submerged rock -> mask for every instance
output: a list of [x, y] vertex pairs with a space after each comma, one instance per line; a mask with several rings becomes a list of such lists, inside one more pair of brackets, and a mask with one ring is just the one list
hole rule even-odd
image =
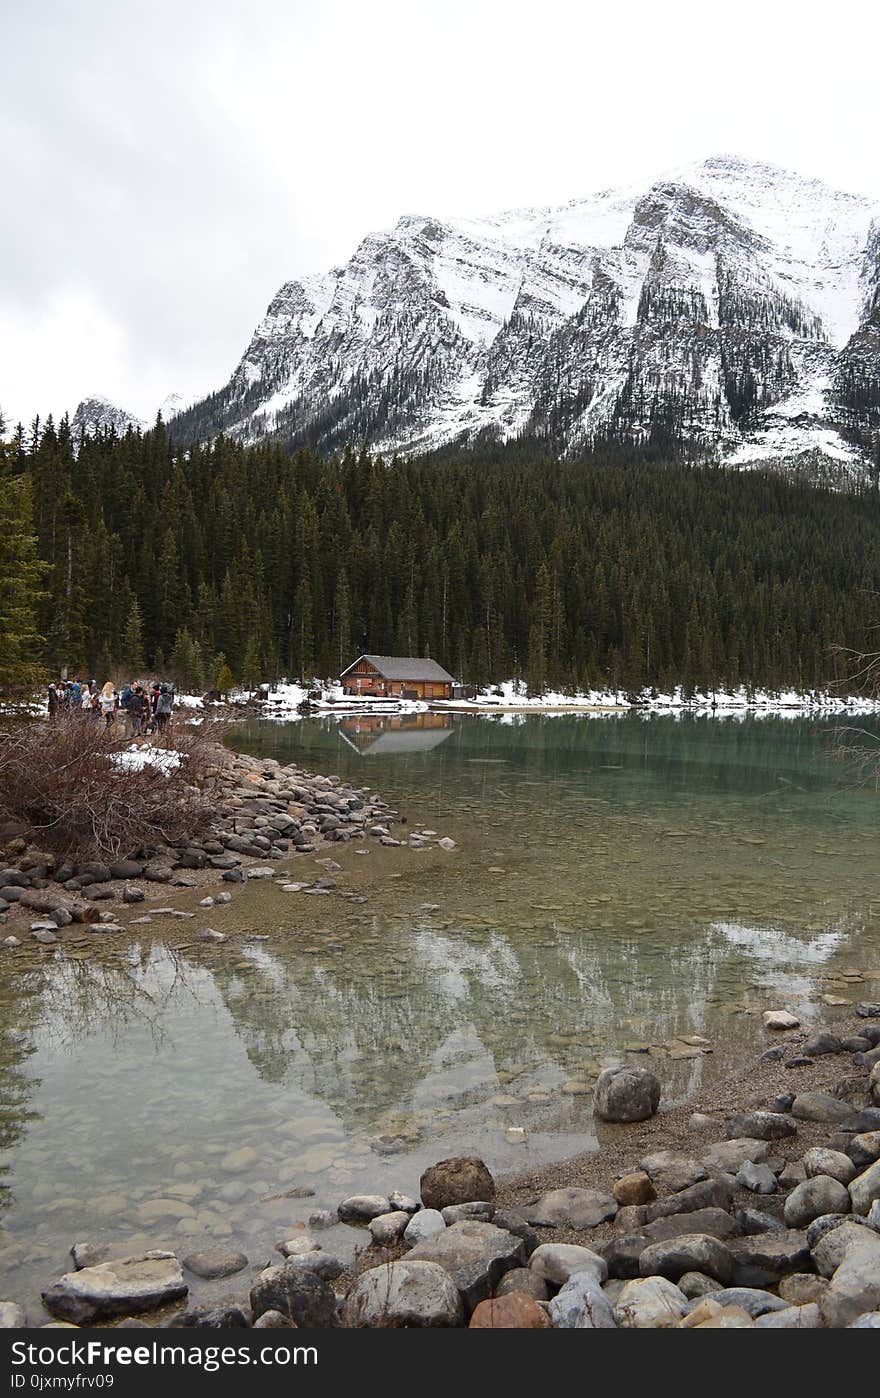
[[79, 1325], [114, 1316], [150, 1310], [186, 1295], [188, 1291], [178, 1259], [170, 1252], [152, 1251], [120, 1260], [110, 1261], [65, 1274], [43, 1294], [44, 1304], [52, 1315]]

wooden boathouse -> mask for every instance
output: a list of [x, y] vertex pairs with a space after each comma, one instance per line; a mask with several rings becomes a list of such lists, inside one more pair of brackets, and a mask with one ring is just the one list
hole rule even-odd
[[453, 697], [454, 678], [434, 661], [428, 658], [401, 657], [363, 654], [340, 675], [340, 682], [346, 694], [419, 700], [447, 700]]

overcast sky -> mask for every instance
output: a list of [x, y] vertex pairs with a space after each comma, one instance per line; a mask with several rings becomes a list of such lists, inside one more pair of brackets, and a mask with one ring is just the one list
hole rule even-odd
[[271, 296], [284, 280], [346, 260], [364, 232], [392, 225], [401, 213], [482, 213], [517, 205], [557, 203], [715, 153], [732, 152], [786, 165], [845, 189], [880, 197], [877, 100], [880, 9], [875, 0], [840, 0], [833, 8], [803, 0], [745, 0], [723, 8], [700, 0], [602, 0], [141, 0], [6, 0], [0, 92], [0, 269], [0, 410], [11, 420], [70, 409], [87, 393], [101, 393], [145, 417], [173, 390], [192, 398], [225, 383]]

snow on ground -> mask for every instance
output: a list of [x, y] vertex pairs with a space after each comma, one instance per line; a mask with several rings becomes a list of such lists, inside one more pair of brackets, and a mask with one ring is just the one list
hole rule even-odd
[[[621, 690], [595, 690], [572, 692], [548, 691], [539, 696], [529, 696], [524, 682], [512, 680], [479, 691], [476, 698], [427, 702], [345, 695], [340, 685], [316, 680], [309, 686], [284, 681], [273, 688], [265, 686], [253, 696], [264, 699], [262, 716], [288, 720], [300, 717], [300, 707], [310, 694], [320, 692], [321, 700], [308, 700], [312, 711], [322, 714], [411, 713], [437, 711], [494, 713], [512, 719], [519, 713], [581, 711], [597, 715], [629, 711], [645, 715], [656, 714], [737, 717], [769, 715], [793, 717], [842, 714], [863, 715], [880, 712], [880, 699], [815, 691], [775, 691], [746, 689], [698, 691], [687, 699], [680, 685], [668, 694], [645, 689], [635, 697]], [[252, 696], [241, 695], [241, 703]]]
[[167, 774], [181, 765], [182, 755], [173, 749], [163, 749], [147, 746], [139, 746], [132, 744], [126, 751], [111, 755], [112, 762], [127, 771], [139, 771], [148, 766], [154, 766]]

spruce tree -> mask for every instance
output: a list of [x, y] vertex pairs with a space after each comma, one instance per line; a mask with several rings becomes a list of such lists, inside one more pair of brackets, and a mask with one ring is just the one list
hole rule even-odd
[[37, 539], [34, 531], [30, 482], [24, 477], [12, 478], [0, 462], [0, 695], [7, 702], [26, 697], [41, 680], [44, 672], [41, 660], [44, 641], [37, 627], [37, 605], [41, 596], [41, 585], [48, 567], [37, 555]]

